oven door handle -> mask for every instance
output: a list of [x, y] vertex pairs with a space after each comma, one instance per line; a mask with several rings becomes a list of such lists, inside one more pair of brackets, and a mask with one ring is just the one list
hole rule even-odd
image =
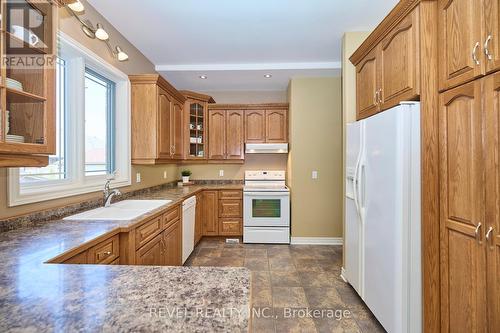
[[278, 197], [276, 196], [283, 197], [287, 197], [289, 196], [289, 192], [244, 192], [244, 196], [254, 197], [257, 196], [261, 197], [264, 196], [273, 196]]

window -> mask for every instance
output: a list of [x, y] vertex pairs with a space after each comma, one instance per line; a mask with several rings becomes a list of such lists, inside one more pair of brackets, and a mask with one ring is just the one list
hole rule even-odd
[[85, 176], [111, 174], [114, 170], [114, 115], [115, 83], [88, 68], [85, 71]]
[[86, 193], [101, 190], [110, 174], [115, 175], [111, 185], [116, 187], [130, 185], [131, 164], [130, 159], [130, 101], [129, 96], [130, 86], [127, 75], [121, 72], [87, 49], [60, 32], [59, 53], [56, 70], [56, 127], [57, 131], [56, 154], [49, 157], [49, 166], [42, 168], [12, 168], [9, 172], [9, 205], [12, 206]]

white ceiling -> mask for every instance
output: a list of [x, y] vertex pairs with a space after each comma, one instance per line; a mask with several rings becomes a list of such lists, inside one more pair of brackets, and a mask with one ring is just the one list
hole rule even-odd
[[[179, 89], [208, 90], [282, 90], [286, 88], [289, 78], [297, 76], [317, 76], [338, 75], [340, 71], [341, 51], [341, 39], [344, 32], [372, 30], [399, 0], [203, 0], [126, 0], [114, 1], [88, 0], [91, 4], [133, 44], [155, 64], [157, 70]], [[197, 78], [202, 74], [208, 75], [207, 81]], [[264, 73], [270, 73], [274, 76], [270, 79], [264, 78]]]

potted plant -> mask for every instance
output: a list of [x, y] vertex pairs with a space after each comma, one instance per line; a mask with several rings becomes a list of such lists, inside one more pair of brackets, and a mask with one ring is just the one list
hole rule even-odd
[[182, 182], [185, 183], [189, 183], [189, 179], [192, 173], [190, 170], [182, 170], [181, 174], [182, 176]]

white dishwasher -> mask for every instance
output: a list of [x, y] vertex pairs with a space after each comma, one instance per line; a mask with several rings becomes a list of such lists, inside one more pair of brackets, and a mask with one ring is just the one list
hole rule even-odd
[[183, 201], [182, 207], [183, 205], [182, 226], [182, 263], [184, 264], [187, 259], [194, 249], [194, 234], [195, 226], [196, 204], [196, 196], [193, 196]]

